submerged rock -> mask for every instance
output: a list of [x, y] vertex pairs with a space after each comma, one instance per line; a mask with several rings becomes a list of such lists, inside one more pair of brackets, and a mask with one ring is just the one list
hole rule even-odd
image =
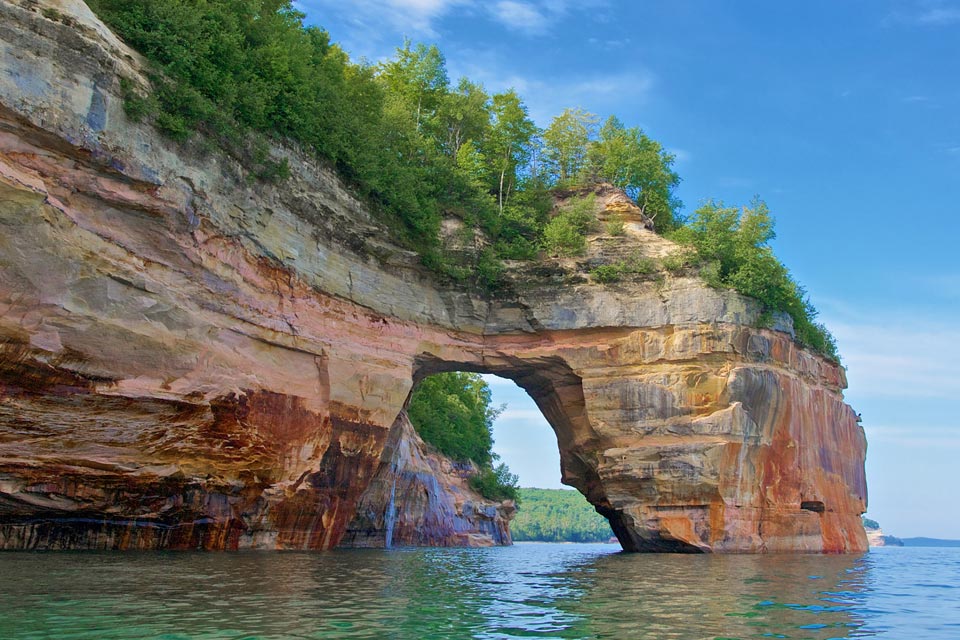
[[[307, 156], [277, 147], [274, 156], [289, 158], [292, 177], [278, 185], [249, 182], [239, 164], [202, 146], [179, 146], [125, 117], [119, 77], [146, 87], [139, 56], [121, 43], [79, 1], [0, 3], [0, 548], [224, 548], [321, 549], [388, 538], [379, 507], [396, 478], [392, 541], [414, 544], [508, 540], [505, 516], [463, 495], [455, 481], [424, 475], [438, 467], [395, 427], [415, 380], [445, 370], [492, 372], [512, 379], [531, 395], [557, 433], [564, 482], [579, 489], [610, 521], [624, 549], [638, 551], [863, 551], [867, 543], [859, 515], [865, 510], [864, 433], [842, 395], [843, 368], [797, 346], [784, 319], [772, 329], [758, 329], [759, 306], [733, 292], [712, 290], [696, 277], [661, 273], [606, 286], [592, 281], [577, 259], [511, 266], [505, 291], [494, 298], [439, 282], [380, 225], [334, 174]], [[603, 192], [596, 200], [601, 218], [608, 209], [627, 221], [625, 238], [592, 237], [586, 263], [626, 253], [657, 259], [677, 249], [618, 197]], [[405, 466], [392, 465], [390, 447], [403, 453]]]

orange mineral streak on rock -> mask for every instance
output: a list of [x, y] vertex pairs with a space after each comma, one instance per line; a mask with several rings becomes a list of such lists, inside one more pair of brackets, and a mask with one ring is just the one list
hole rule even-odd
[[[867, 545], [859, 515], [865, 510], [864, 434], [841, 394], [846, 382], [840, 367], [796, 346], [788, 320], [779, 317], [773, 329], [755, 330], [760, 308], [734, 293], [711, 290], [694, 277], [639, 278], [609, 286], [591, 282], [573, 260], [511, 266], [505, 291], [491, 298], [436, 281], [329, 171], [308, 157], [277, 147], [271, 152], [290, 159], [291, 177], [279, 185], [253, 184], [228, 156], [195, 153], [124, 117], [119, 76], [146, 87], [138, 59], [79, 3], [70, 3], [68, 22], [46, 19], [40, 3], [0, 5], [0, 45], [18, 56], [3, 58], [0, 80], [0, 548], [79, 548], [326, 549], [340, 544], [508, 544], [511, 505], [485, 502], [468, 489], [464, 471], [427, 453], [401, 414], [416, 380], [450, 369], [489, 372], [513, 379], [532, 396], [556, 432], [564, 481], [580, 490], [605, 515], [626, 550], [699, 552], [864, 551]], [[630, 223], [615, 251], [657, 258], [677, 249], [650, 231], [625, 199], [603, 187], [597, 200], [600, 218], [622, 214]], [[587, 259], [609, 259], [602, 242], [592, 237]]]

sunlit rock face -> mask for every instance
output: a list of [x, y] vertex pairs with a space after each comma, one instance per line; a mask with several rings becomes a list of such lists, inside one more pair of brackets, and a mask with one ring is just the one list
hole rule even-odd
[[[571, 260], [514, 267], [512, 286], [495, 298], [436, 283], [329, 171], [307, 157], [277, 149], [290, 158], [293, 177], [275, 186], [250, 182], [236, 162], [201, 147], [177, 146], [124, 116], [118, 77], [143, 85], [140, 58], [109, 33], [79, 1], [0, 3], [0, 548], [224, 548], [323, 549], [380, 536], [384, 453], [411, 445], [391, 432], [416, 380], [437, 371], [488, 371], [513, 379], [532, 396], [557, 433], [564, 481], [577, 488], [608, 518], [625, 549], [641, 551], [863, 551], [867, 544], [859, 515], [865, 510], [864, 434], [842, 397], [843, 369], [795, 346], [788, 330], [756, 330], [757, 305], [735, 294], [708, 289], [697, 278], [669, 276], [607, 286], [596, 284]], [[449, 544], [467, 530], [452, 493], [443, 499], [417, 498], [393, 522], [393, 541]], [[632, 250], [655, 258], [674, 248], [628, 214], [626, 238], [592, 238], [587, 261], [605, 252]], [[631, 213], [622, 198], [603, 192], [597, 199], [599, 215]], [[506, 543], [505, 526], [474, 521], [475, 533]], [[55, 20], [42, 15], [43, 7], [57, 7]]]
[[354, 519], [348, 526], [340, 547], [447, 546], [490, 546], [511, 544], [509, 521], [516, 512], [512, 501], [497, 502], [483, 499], [470, 488], [469, 479], [477, 470], [470, 463], [457, 463], [435, 452], [420, 439], [404, 412], [400, 413], [392, 428], [377, 471], [359, 502]]

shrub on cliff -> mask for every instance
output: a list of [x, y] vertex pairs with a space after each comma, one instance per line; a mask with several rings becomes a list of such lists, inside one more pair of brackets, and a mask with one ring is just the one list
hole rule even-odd
[[[547, 188], [571, 180], [609, 180], [633, 190], [643, 202], [676, 207], [671, 195], [677, 179], [670, 169], [672, 158], [636, 129], [626, 129], [614, 118], [595, 137], [595, 127], [582, 128], [581, 119], [596, 120], [590, 113], [567, 110], [545, 134], [534, 124], [521, 97], [513, 90], [489, 95], [481, 85], [464, 79], [451, 86], [442, 53], [434, 46], [405, 42], [391, 59], [375, 66], [353, 64], [323, 29], [303, 24], [304, 16], [290, 0], [152, 0], [146, 3], [123, 0], [88, 0], [91, 7], [114, 31], [152, 63], [149, 73], [154, 90], [150, 96], [139, 95], [131, 83], [124, 83], [128, 116], [149, 120], [174, 139], [184, 141], [199, 130], [239, 158], [256, 179], [284, 179], [288, 169], [265, 153], [249, 153], [260, 146], [248, 139], [257, 135], [295, 141], [331, 164], [390, 221], [398, 222], [403, 241], [420, 252], [426, 264], [444, 273], [452, 262], [440, 253], [438, 234], [441, 215], [452, 214], [485, 231], [501, 258], [532, 259], [545, 234], [570, 236], [562, 221], [546, 229], [550, 200], [544, 198]], [[672, 218], [672, 210], [657, 218], [657, 224]]]
[[793, 279], [784, 265], [775, 257], [768, 243], [775, 237], [773, 222], [766, 204], [757, 198], [749, 207], [729, 208], [718, 202], [708, 202], [694, 212], [686, 224], [671, 235], [673, 239], [694, 249], [701, 266], [701, 274], [710, 286], [721, 288], [731, 288], [760, 302], [766, 311], [776, 311], [788, 313], [793, 321], [797, 340], [802, 344], [834, 360], [839, 358], [834, 338], [823, 325], [815, 322], [817, 312], [807, 297], [804, 289]]
[[443, 454], [457, 461], [472, 461], [479, 469], [479, 473], [471, 479], [471, 486], [483, 496], [493, 500], [516, 499], [517, 476], [511, 474], [505, 464], [494, 464], [499, 457], [492, 451], [493, 440], [492, 433], [493, 422], [504, 408], [491, 406], [491, 392], [488, 384], [477, 373], [451, 372], [430, 376], [421, 381], [411, 396], [407, 412], [411, 422], [421, 437]]
[[[567, 109], [543, 132], [534, 124], [521, 97], [513, 89], [492, 95], [466, 78], [451, 86], [442, 53], [435, 47], [405, 42], [391, 59], [376, 66], [353, 64], [323, 29], [303, 24], [304, 16], [290, 0], [88, 0], [91, 7], [115, 32], [150, 61], [151, 95], [140, 95], [131, 82], [121, 82], [129, 117], [148, 120], [175, 140], [185, 140], [198, 130], [237, 157], [256, 180], [284, 180], [290, 168], [270, 155], [266, 139], [291, 140], [330, 164], [398, 230], [397, 239], [418, 251], [425, 265], [454, 279], [471, 278], [491, 290], [501, 284], [500, 259], [534, 259], [540, 249], [558, 257], [583, 254], [588, 223], [571, 211], [550, 218], [550, 188], [607, 181], [627, 190], [661, 233], [677, 229], [682, 222], [675, 192], [681, 178], [673, 170], [674, 157], [637, 127], [627, 128], [613, 115], [598, 129], [599, 117], [578, 109]], [[765, 214], [740, 215], [712, 202], [695, 213], [689, 225], [676, 231], [677, 238], [696, 247], [704, 263], [703, 275], [715, 286], [731, 287], [762, 302], [770, 311], [785, 311], [793, 317], [799, 342], [835, 358], [833, 338], [814, 320], [817, 313], [766, 244], [773, 233]], [[491, 249], [466, 261], [443, 253], [438, 237], [443, 215], [456, 215], [489, 238]], [[667, 258], [663, 266], [683, 270], [689, 265]], [[617, 277], [607, 268], [600, 279]]]
[[502, 463], [481, 468], [480, 473], [470, 479], [470, 484], [473, 489], [488, 499], [501, 501], [510, 499], [519, 505], [521, 498], [518, 483], [518, 476], [510, 472], [506, 464]]
[[543, 248], [549, 255], [565, 257], [582, 255], [586, 249], [586, 235], [596, 223], [595, 210], [595, 197], [593, 193], [585, 197], [573, 199], [555, 216], [546, 224], [543, 234]]

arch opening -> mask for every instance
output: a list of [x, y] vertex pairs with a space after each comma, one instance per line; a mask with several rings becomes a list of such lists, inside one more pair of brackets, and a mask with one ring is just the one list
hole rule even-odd
[[[507, 521], [514, 516], [512, 503], [473, 505], [460, 512], [446, 503], [457, 503], [465, 485], [494, 503], [506, 497], [497, 493], [498, 487], [476, 480], [483, 474], [498, 481], [509, 476], [493, 446], [493, 420], [487, 425], [490, 450], [477, 457], [474, 443], [463, 443], [413, 424], [422, 419], [423, 407], [417, 393], [446, 375], [477, 374], [472, 377], [485, 387], [486, 401], [495, 416], [498, 408], [485, 378], [501, 380], [527, 399], [551, 429], [556, 440], [549, 447], [550, 457], [559, 462], [559, 482], [550, 483], [559, 490], [561, 484], [575, 488], [596, 513], [611, 522], [604, 542], [615, 534], [624, 548], [632, 550], [620, 513], [608, 502], [596, 470], [596, 461], [587, 458], [595, 448], [595, 436], [588, 419], [581, 378], [562, 359], [546, 357], [520, 362], [457, 362], [426, 356], [416, 359], [411, 390], [393, 426], [377, 473], [361, 503], [341, 546], [393, 546], [401, 544], [462, 544], [472, 526], [479, 535], [488, 535], [495, 545], [511, 542]], [[446, 472], [440, 482], [425, 480], [425, 469], [431, 465]], [[439, 464], [428, 459], [431, 452], [447, 454], [448, 462]], [[414, 454], [407, 442], [428, 441], [424, 449]], [[524, 455], [536, 457], [542, 452], [529, 450]]]

